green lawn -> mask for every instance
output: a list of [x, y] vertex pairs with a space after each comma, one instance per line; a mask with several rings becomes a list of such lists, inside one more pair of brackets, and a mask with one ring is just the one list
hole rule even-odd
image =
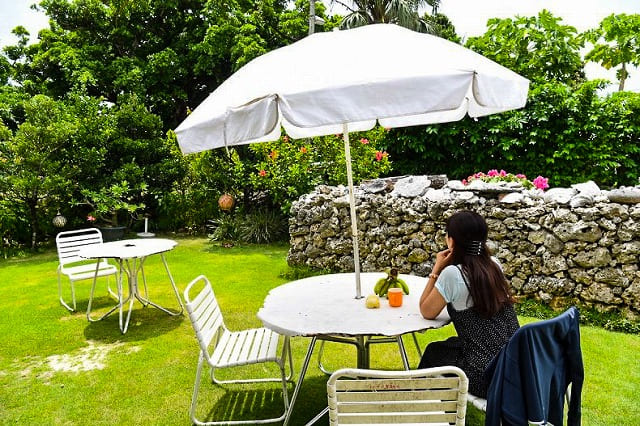
[[[155, 309], [135, 305], [128, 333], [121, 335], [116, 314], [98, 323], [88, 323], [83, 312], [71, 314], [58, 304], [56, 278], [57, 256], [52, 251], [27, 258], [0, 262], [0, 337], [0, 424], [137, 424], [190, 425], [188, 414], [197, 357], [197, 345], [187, 316], [171, 317]], [[192, 278], [202, 273], [210, 277], [230, 329], [261, 326], [256, 315], [268, 290], [287, 281], [279, 275], [287, 270], [286, 259], [287, 245], [233, 247], [229, 249], [211, 246], [202, 238], [178, 239], [179, 246], [166, 256], [180, 292]], [[640, 401], [637, 397], [640, 386], [640, 336], [610, 332], [586, 326], [581, 329], [586, 376], [582, 404], [584, 425], [636, 425], [640, 416]], [[274, 415], [281, 408], [277, 387], [270, 385], [218, 388], [203, 380], [199, 415], [239, 419], [257, 414]], [[304, 424], [326, 405], [325, 377], [314, 365], [309, 370], [293, 415], [292, 425]], [[160, 260], [152, 257], [145, 264], [152, 299], [170, 307], [175, 303]], [[327, 344], [325, 363], [330, 369], [355, 365], [355, 351], [350, 345]], [[372, 368], [399, 369], [402, 364], [394, 345], [380, 344], [372, 347]], [[293, 338], [292, 343], [296, 368], [300, 368], [309, 340], [305, 338]], [[455, 332], [448, 326], [419, 336], [423, 347], [431, 340], [445, 338]], [[79, 310], [86, 309], [90, 281], [76, 284]], [[97, 306], [105, 309], [111, 301], [99, 282]], [[468, 424], [483, 424], [482, 414], [470, 409]], [[413, 366], [419, 359], [409, 338], [405, 343]], [[521, 318], [523, 323], [533, 319]], [[327, 424], [326, 416], [320, 424]]]

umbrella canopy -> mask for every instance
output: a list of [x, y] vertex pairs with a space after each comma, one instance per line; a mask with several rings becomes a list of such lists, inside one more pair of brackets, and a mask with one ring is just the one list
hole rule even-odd
[[[526, 103], [529, 81], [508, 69], [462, 46], [434, 36], [415, 32], [392, 24], [375, 24], [348, 30], [314, 34], [290, 45], [274, 50], [255, 59], [240, 69], [208, 96], [175, 130], [182, 153], [192, 153], [220, 147], [278, 140], [282, 126], [293, 139], [341, 133], [345, 134], [356, 278], [359, 274], [357, 235], [347, 132], [369, 130], [378, 124], [389, 128], [460, 120], [467, 114], [478, 117], [523, 107]], [[356, 297], [361, 297], [358, 278]]]

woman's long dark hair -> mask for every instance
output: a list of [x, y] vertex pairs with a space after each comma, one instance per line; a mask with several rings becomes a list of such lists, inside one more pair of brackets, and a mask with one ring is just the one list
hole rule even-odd
[[488, 234], [488, 227], [483, 217], [473, 211], [458, 211], [447, 220], [446, 229], [447, 235], [454, 240], [452, 259], [452, 264], [460, 265], [467, 279], [470, 294], [474, 304], [473, 308], [483, 317], [490, 318], [496, 314], [507, 304], [512, 304], [514, 300], [505, 277], [499, 266], [492, 260], [490, 251], [486, 245]]

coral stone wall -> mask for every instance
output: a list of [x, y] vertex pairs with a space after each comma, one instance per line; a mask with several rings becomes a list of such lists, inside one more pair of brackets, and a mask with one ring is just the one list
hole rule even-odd
[[[444, 228], [446, 218], [460, 209], [474, 210], [486, 218], [489, 228], [489, 248], [502, 264], [505, 273], [517, 295], [534, 296], [550, 303], [562, 303], [574, 301], [606, 307], [616, 306], [633, 318], [640, 316], [640, 276], [638, 260], [640, 256], [640, 187], [619, 188], [611, 191], [602, 191], [592, 181], [569, 188], [553, 188], [547, 191], [527, 190], [516, 184], [488, 184], [477, 180], [466, 186], [459, 181], [448, 181], [445, 176], [412, 176], [400, 178], [380, 179], [360, 185], [355, 191], [358, 221], [361, 269], [365, 271], [379, 271], [390, 266], [398, 267], [401, 272], [425, 276], [430, 272], [437, 252], [446, 248]], [[342, 271], [353, 271], [353, 257], [347, 188], [320, 186], [315, 191], [300, 198], [292, 207], [290, 221], [290, 248], [288, 260], [291, 265], [305, 264], [313, 267]]]

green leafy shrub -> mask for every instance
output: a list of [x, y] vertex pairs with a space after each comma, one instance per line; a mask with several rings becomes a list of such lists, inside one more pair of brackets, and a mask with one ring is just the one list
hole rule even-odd
[[330, 274], [336, 272], [328, 269], [321, 269], [313, 268], [307, 265], [296, 265], [288, 267], [285, 271], [282, 271], [278, 276], [287, 280], [292, 281], [314, 276]]
[[[622, 314], [615, 310], [607, 312], [603, 312], [593, 307], [582, 306], [576, 303], [576, 305], [580, 311], [580, 324], [596, 326], [611, 331], [621, 332], [633, 334], [640, 334], [640, 321], [624, 318]], [[548, 305], [538, 300], [527, 298], [523, 298], [517, 301], [515, 306], [517, 314], [519, 315], [542, 319], [549, 319], [558, 315], [558, 311], [553, 309]]]
[[247, 214], [242, 220], [239, 225], [239, 237], [243, 242], [256, 243], [266, 243], [282, 241], [288, 237], [288, 220], [282, 213], [274, 209], [261, 208]]
[[213, 241], [223, 242], [228, 241], [234, 241], [238, 239], [240, 225], [238, 219], [232, 215], [221, 215], [219, 218], [208, 221], [207, 228], [209, 232], [208, 237]]

